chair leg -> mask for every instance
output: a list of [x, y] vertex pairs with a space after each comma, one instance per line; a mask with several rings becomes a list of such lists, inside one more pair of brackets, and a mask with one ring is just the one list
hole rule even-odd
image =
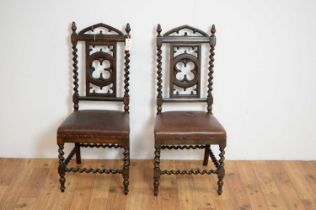
[[58, 172], [60, 177], [59, 182], [60, 180], [60, 188], [61, 192], [64, 192], [65, 188], [65, 168], [64, 157], [64, 153], [63, 148], [64, 150], [64, 144], [58, 144], [59, 150], [58, 148], [58, 152], [59, 156], [58, 154], [59, 163]]
[[223, 181], [225, 174], [224, 162], [225, 158], [224, 156], [225, 154], [225, 150], [226, 144], [220, 144], [219, 146], [220, 152], [219, 156], [220, 156], [219, 162], [219, 166], [217, 170], [218, 180], [217, 185], [218, 183], [218, 194], [221, 195], [222, 193]]
[[214, 154], [210, 146], [209, 154], [210, 152], [210, 157], [212, 161], [216, 168], [220, 167], [219, 166], [219, 163]]
[[77, 164], [81, 164], [81, 156], [80, 145], [76, 143], [75, 145], [76, 149], [76, 162]]
[[161, 150], [160, 146], [156, 146], [155, 148], [154, 167], [154, 184], [153, 182], [154, 188], [154, 195], [157, 196], [158, 194], [158, 190], [160, 179], [160, 150]]
[[128, 189], [129, 183], [129, 169], [130, 161], [129, 148], [125, 148], [123, 154], [124, 158], [123, 173], [122, 171], [123, 177], [123, 182], [124, 190], [124, 194], [127, 195], [129, 191]]
[[208, 163], [209, 158], [210, 154], [210, 145], [205, 145], [204, 159], [203, 164], [205, 167]]

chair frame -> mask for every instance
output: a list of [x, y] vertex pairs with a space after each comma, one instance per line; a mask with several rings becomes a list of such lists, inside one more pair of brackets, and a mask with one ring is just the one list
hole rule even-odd
[[[73, 135], [69, 136], [57, 135], [58, 153], [59, 164], [58, 171], [60, 178], [60, 189], [63, 193], [65, 189], [65, 173], [70, 172], [108, 174], [121, 174], [123, 177], [124, 195], [128, 194], [130, 157], [129, 142], [129, 136], [127, 140], [119, 136], [109, 136], [105, 137], [101, 136], [88, 135]], [[114, 94], [104, 95], [98, 95], [88, 92], [88, 86], [86, 86], [86, 96], [80, 96], [78, 90], [79, 86], [78, 81], [78, 64], [77, 43], [81, 41], [85, 42], [87, 48], [88, 43], [104, 44], [105, 45], [111, 44], [116, 46], [118, 42], [126, 43], [126, 39], [130, 38], [130, 26], [128, 22], [125, 28], [126, 34], [124, 34], [111, 26], [101, 23], [90, 26], [82, 30], [78, 34], [76, 31], [77, 27], [74, 21], [71, 26], [72, 32], [71, 37], [73, 61], [73, 77], [74, 81], [73, 96], [73, 106], [74, 112], [79, 111], [79, 101], [83, 100], [92, 101], [106, 101], [123, 102], [124, 106], [124, 112], [129, 114], [129, 72], [130, 54], [129, 50], [125, 48], [124, 53], [124, 97], [116, 97], [116, 76], [113, 81]], [[77, 164], [81, 164], [81, 154], [80, 149], [81, 147], [86, 148], [88, 147], [93, 148], [123, 148], [124, 163], [121, 169], [117, 168], [92, 168], [66, 167], [75, 154]], [[87, 31], [93, 31], [101, 26], [111, 32], [115, 32], [116, 34], [93, 34], [86, 34]], [[66, 158], [64, 158], [64, 143], [75, 143], [74, 147]], [[86, 52], [86, 62], [88, 66], [88, 55]], [[94, 143], [86, 143], [87, 138]], [[113, 52], [114, 61], [116, 62], [115, 56], [116, 51]], [[88, 78], [85, 79], [88, 85]], [[88, 67], [85, 71], [88, 72]]]
[[[216, 40], [215, 31], [216, 33], [215, 25], [212, 25], [211, 30], [211, 34], [210, 36], [206, 33], [196, 28], [186, 25], [172, 29], [161, 36], [162, 29], [159, 23], [157, 29], [156, 45], [157, 49], [157, 115], [160, 115], [162, 111], [162, 107], [163, 103], [194, 102], [207, 102], [207, 113], [212, 114], [212, 110], [213, 98], [212, 93], [214, 60]], [[155, 136], [154, 168], [154, 179], [153, 184], [154, 190], [154, 195], [158, 195], [160, 180], [160, 175], [179, 175], [216, 174], [218, 177], [218, 195], [222, 194], [223, 181], [225, 174], [224, 162], [225, 158], [226, 137], [224, 138], [215, 138], [206, 141], [202, 139], [198, 140], [186, 140], [184, 145], [182, 139], [167, 139], [169, 140], [159, 139]], [[209, 56], [208, 79], [208, 85], [207, 98], [200, 98], [199, 89], [199, 83], [197, 86], [197, 95], [189, 95], [182, 97], [176, 96], [171, 94], [172, 90], [172, 76], [170, 76], [169, 97], [167, 98], [162, 96], [162, 48], [161, 50], [163, 44], [169, 44], [170, 48], [174, 46], [192, 46], [192, 45], [201, 47], [202, 44], [209, 44]], [[204, 149], [204, 156], [203, 165], [206, 166], [210, 157], [216, 169], [205, 170], [207, 169], [164, 170], [160, 170], [160, 153], [162, 149], [182, 149]], [[219, 145], [220, 154], [219, 152], [219, 159], [216, 158], [210, 146], [216, 144], [214, 145]], [[194, 34], [198, 34], [198, 36], [185, 34], [181, 36], [179, 32], [184, 29], [191, 30]], [[173, 68], [173, 53], [170, 53], [170, 75], [172, 75]], [[200, 81], [200, 75], [196, 75], [198, 78]], [[200, 66], [198, 66], [199, 70], [200, 72]], [[171, 34], [177, 34], [176, 36]]]

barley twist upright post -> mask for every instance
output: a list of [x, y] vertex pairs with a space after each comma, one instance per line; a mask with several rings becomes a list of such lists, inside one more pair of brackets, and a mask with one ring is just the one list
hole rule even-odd
[[[129, 112], [129, 77], [130, 71], [129, 73], [130, 64], [129, 66], [130, 60], [130, 54], [129, 49], [126, 48], [125, 51], [125, 61], [124, 66], [125, 64], [124, 73], [124, 110], [125, 112]], [[125, 29], [126, 33], [126, 39], [130, 39], [130, 33], [131, 29], [129, 24], [128, 22]]]
[[216, 42], [215, 31], [216, 33], [215, 25], [212, 25], [211, 31], [210, 42], [210, 46], [209, 65], [208, 82], [208, 86], [207, 103], [207, 109], [208, 113], [212, 114], [213, 97], [212, 94], [213, 86], [212, 88], [213, 82], [213, 75], [214, 59], [215, 51], [214, 53]]
[[73, 97], [74, 109], [76, 112], [79, 108], [79, 97], [78, 86], [79, 88], [78, 79], [78, 65], [77, 42], [77, 35], [76, 30], [77, 28], [75, 22], [72, 22], [72, 31], [71, 40], [72, 44], [73, 66], [73, 80], [74, 78], [73, 86], [74, 84], [73, 92], [74, 90]]
[[161, 51], [162, 44], [159, 38], [161, 37], [161, 32], [162, 30], [160, 24], [158, 24], [157, 29], [157, 93], [158, 91], [157, 98], [157, 114], [161, 113], [162, 109], [162, 60], [162, 49]]

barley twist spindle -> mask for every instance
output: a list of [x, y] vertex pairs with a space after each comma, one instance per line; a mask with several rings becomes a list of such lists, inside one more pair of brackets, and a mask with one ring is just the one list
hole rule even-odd
[[222, 144], [220, 146], [219, 144], [220, 152], [219, 156], [220, 158], [218, 162], [219, 162], [219, 167], [217, 168], [218, 180], [217, 185], [218, 183], [218, 194], [221, 195], [222, 193], [223, 181], [225, 174], [224, 164], [225, 156], [225, 149], [226, 145]]
[[78, 56], [77, 51], [78, 53], [77, 46], [77, 35], [76, 30], [77, 28], [75, 22], [73, 22], [72, 25], [72, 31], [71, 40], [72, 44], [73, 66], [73, 80], [74, 78], [73, 86], [74, 84], [73, 92], [74, 90], [73, 97], [74, 109], [76, 112], [79, 108], [79, 96], [78, 87], [79, 89], [78, 78]]
[[[125, 64], [124, 73], [124, 110], [125, 112], [129, 112], [129, 78], [130, 80], [129, 75], [130, 74], [129, 72], [130, 64], [129, 66], [130, 60], [130, 54], [129, 49], [125, 49], [125, 61], [124, 66]], [[131, 29], [129, 24], [128, 22], [125, 29], [126, 33], [126, 38], [129, 39], [131, 38], [130, 33]]]
[[[158, 91], [157, 100], [157, 114], [161, 113], [162, 109], [162, 51], [161, 49], [162, 45], [160, 41], [158, 40], [157, 41], [157, 93]], [[161, 32], [162, 30], [160, 24], [158, 24], [157, 29], [157, 39], [159, 39], [161, 36]]]
[[160, 176], [160, 150], [161, 150], [160, 146], [156, 146], [155, 148], [154, 167], [154, 195], [158, 195], [158, 189], [160, 181], [159, 182]]
[[208, 82], [208, 86], [207, 103], [207, 109], [208, 113], [212, 114], [212, 110], [213, 98], [212, 94], [213, 86], [212, 88], [213, 82], [213, 75], [214, 59], [215, 51], [214, 53], [216, 41], [215, 32], [216, 32], [215, 25], [212, 25], [211, 31], [210, 42], [210, 47], [209, 64]]

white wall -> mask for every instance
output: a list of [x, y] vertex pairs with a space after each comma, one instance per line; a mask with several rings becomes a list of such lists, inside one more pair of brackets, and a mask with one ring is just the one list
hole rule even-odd
[[[71, 99], [72, 82], [69, 37], [69, 28], [71, 21], [76, 20], [79, 29], [101, 21], [122, 29], [127, 21], [132, 26], [133, 45], [131, 63], [131, 157], [139, 159], [149, 159], [153, 157], [153, 125], [155, 113], [155, 71], [154, 31], [157, 23], [161, 23], [164, 31], [183, 24], [189, 24], [207, 31], [214, 22], [217, 27], [217, 42], [214, 81], [214, 112], [228, 131], [227, 159], [316, 159], [316, 128], [316, 49], [316, 2], [311, 0], [301, 1], [297, 0], [223, 1], [190, 1], [186, 0], [164, 1], [145, 0], [141, 1], [74, 1], [34, 1], [1, 0], [0, 5], [0, 72], [0, 92], [1, 96], [0, 109], [0, 157], [57, 157], [56, 129], [72, 108]], [[202, 151], [174, 152], [163, 153], [164, 158], [202, 158]], [[103, 153], [96, 153], [89, 150], [83, 154], [91, 158], [104, 158]], [[119, 157], [117, 153], [110, 153], [107, 157]], [[184, 104], [183, 109], [192, 108]]]

